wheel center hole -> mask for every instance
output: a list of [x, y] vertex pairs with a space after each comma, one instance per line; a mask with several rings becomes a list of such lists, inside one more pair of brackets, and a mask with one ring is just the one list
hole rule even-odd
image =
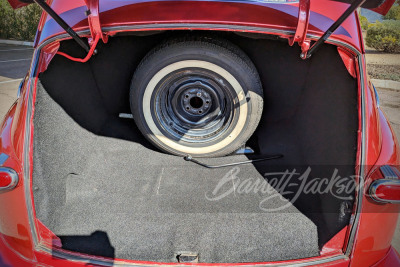
[[190, 104], [192, 107], [197, 109], [202, 107], [203, 105], [203, 100], [199, 97], [196, 96], [190, 99]]

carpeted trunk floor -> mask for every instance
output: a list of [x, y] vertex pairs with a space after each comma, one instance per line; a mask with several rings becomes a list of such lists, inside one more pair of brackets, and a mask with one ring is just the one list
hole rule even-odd
[[[117, 136], [129, 133], [131, 141], [96, 135], [79, 126], [47, 93], [39, 82], [34, 119], [34, 160], [33, 179], [34, 197], [37, 216], [47, 227], [60, 237], [65, 249], [110, 257], [150, 261], [177, 262], [176, 256], [182, 252], [193, 252], [199, 255], [200, 262], [253, 262], [283, 260], [315, 256], [319, 255], [317, 226], [269, 186], [263, 192], [245, 191], [245, 184], [265, 181], [252, 164], [218, 169], [208, 169], [174, 156], [155, 151], [136, 130], [133, 120], [110, 117], [104, 125], [104, 131], [112, 131]], [[246, 156], [231, 156], [223, 158], [203, 160], [211, 164], [247, 160]], [[286, 207], [274, 212], [265, 210]]]

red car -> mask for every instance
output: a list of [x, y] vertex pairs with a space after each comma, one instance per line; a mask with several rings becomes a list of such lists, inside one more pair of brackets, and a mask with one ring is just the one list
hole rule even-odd
[[5, 117], [0, 134], [0, 266], [131, 266], [189, 265], [210, 266], [400, 266], [400, 255], [391, 245], [398, 217], [400, 198], [399, 146], [388, 122], [379, 106], [378, 96], [367, 75], [363, 40], [356, 9], [362, 6], [385, 15], [395, 0], [299, 0], [206, 1], [134, 0], [49, 0], [8, 0], [15, 9], [35, 1], [44, 11], [38, 27], [33, 58], [29, 72], [21, 84], [18, 99]]

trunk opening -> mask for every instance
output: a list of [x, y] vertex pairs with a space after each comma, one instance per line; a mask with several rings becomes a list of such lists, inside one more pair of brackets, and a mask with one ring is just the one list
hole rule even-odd
[[[200, 262], [261, 262], [294, 259], [318, 256], [323, 245], [349, 223], [354, 197], [354, 190], [337, 194], [306, 194], [302, 177], [283, 175], [287, 169], [303, 175], [311, 167], [307, 180], [318, 178], [333, 179], [334, 169], [339, 170], [336, 176], [349, 177], [344, 183], [351, 183], [355, 173], [358, 122], [357, 81], [348, 73], [335, 46], [324, 44], [310, 60], [304, 61], [299, 58], [300, 48], [288, 46], [286, 41], [271, 40], [259, 35], [250, 37], [233, 34], [218, 34], [241, 48], [250, 57], [257, 69], [264, 89], [264, 108], [260, 123], [256, 131], [246, 144], [256, 151], [254, 155], [240, 155], [201, 160], [213, 165], [242, 161], [266, 155], [283, 154], [284, 158], [227, 168], [210, 169], [185, 161], [180, 157], [161, 153], [143, 137], [133, 120], [119, 117], [120, 113], [131, 113], [129, 105], [129, 88], [134, 71], [145, 55], [165, 38], [183, 33], [166, 32], [141, 36], [121, 36], [110, 38], [108, 44], [98, 44], [98, 54], [86, 63], [77, 63], [56, 55], [45, 72], [39, 75], [34, 117], [33, 182], [35, 207], [37, 218], [60, 238], [64, 249], [106, 257], [150, 261], [177, 262], [177, 256], [184, 252], [197, 253]], [[74, 41], [63, 41], [59, 50], [76, 57], [84, 57], [84, 52]], [[268, 192], [245, 192], [246, 185], [264, 182], [270, 183]], [[298, 185], [284, 184], [288, 179]], [[282, 173], [273, 177], [265, 174]]]

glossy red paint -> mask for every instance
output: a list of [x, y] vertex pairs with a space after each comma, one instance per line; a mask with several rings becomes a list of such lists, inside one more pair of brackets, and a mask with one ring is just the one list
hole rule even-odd
[[15, 9], [20, 8], [29, 4], [30, 3], [24, 3], [23, 1], [15, 0], [10, 0], [8, 1], [12, 7], [13, 8]]
[[[211, 29], [208, 25], [223, 25], [228, 26], [257, 27], [260, 32], [265, 28], [295, 31], [297, 25], [298, 3], [289, 4], [265, 3], [254, 1], [210, 1], [150, 1], [146, 2], [135, 0], [119, 1], [105, 0], [100, 3], [100, 18], [103, 29], [116, 26], [153, 25], [161, 26], [175, 24], [175, 29], [184, 28], [188, 24], [192, 24], [191, 28]], [[348, 5], [325, 0], [311, 2], [310, 24], [308, 28], [310, 34], [320, 34], [328, 28], [346, 9]], [[53, 1], [50, 6], [77, 31], [82, 30], [88, 27], [88, 20], [84, 13], [86, 6], [83, 0], [73, 0], [70, 5], [75, 9], [74, 16], [67, 16], [70, 11], [64, 13], [58, 1]], [[354, 45], [360, 50], [358, 27], [354, 27], [355, 23], [354, 15], [343, 23], [343, 27], [331, 36]], [[54, 21], [46, 16], [43, 21], [44, 25], [39, 25], [40, 33], [37, 39], [37, 45], [49, 38], [62, 32], [61, 28], [56, 25]], [[323, 25], [321, 30], [318, 25]]]
[[376, 194], [380, 197], [378, 198], [391, 201], [395, 200], [396, 201], [400, 201], [400, 185], [398, 184], [393, 184], [391, 185], [381, 185], [377, 187], [376, 192]]
[[[32, 267], [37, 266], [38, 261], [43, 266], [75, 267], [91, 265], [92, 266], [98, 266], [95, 264], [88, 264], [87, 262], [73, 261], [68, 261], [64, 259], [41, 252], [35, 253], [36, 260], [32, 260], [21, 258], [15, 255], [9, 247], [3, 245], [0, 238], [0, 253], [7, 256], [3, 260], [5, 266], [15, 266]], [[293, 261], [285, 261], [270, 263], [255, 263], [223, 264], [196, 264], [196, 265], [188, 263], [184, 264], [158, 263], [141, 261], [130, 261], [118, 262], [111, 259], [102, 259], [110, 265], [119, 263], [124, 264], [133, 264], [137, 266], [205, 266], [209, 267], [214, 266], [239, 266], [243, 267], [248, 266], [272, 266], [277, 264], [281, 266], [292, 264], [300, 264], [312, 260], [323, 259], [330, 256], [329, 254], [325, 257], [318, 257], [310, 259], [305, 259]], [[325, 264], [317, 264], [312, 266], [323, 267], [329, 266], [340, 267], [345, 267], [349, 266], [349, 260], [347, 259], [337, 260], [333, 265], [332, 262]], [[70, 253], [70, 255], [78, 255], [75, 253]], [[53, 249], [54, 254], [58, 249]]]
[[[73, 29], [91, 31], [101, 38], [97, 23], [101, 22], [105, 34], [112, 35], [120, 31], [137, 30], [147, 30], [150, 24], [152, 30], [185, 29], [194, 29], [255, 32], [274, 34], [284, 38], [292, 38], [297, 28], [303, 34], [305, 29], [299, 29], [297, 20], [298, 4], [288, 4], [286, 13], [258, 3], [190, 1], [152, 1], [147, 2], [106, 0], [101, 2], [109, 5], [122, 1], [124, 5], [107, 9], [101, 6], [97, 22], [96, 14], [89, 22], [81, 10], [86, 8], [85, 2], [81, 0], [64, 1], [54, 0], [49, 3], [64, 18], [74, 18]], [[32, 137], [34, 128], [32, 117], [34, 108], [37, 73], [44, 71], [59, 47], [59, 40], [50, 43], [37, 53], [38, 62], [30, 68], [29, 78], [22, 89], [20, 97], [7, 114], [0, 128], [0, 152], [10, 156], [4, 165], [17, 171], [20, 181], [14, 190], [0, 194], [0, 252], [2, 264], [13, 266], [35, 266], [39, 263], [44, 266], [84, 266], [88, 263], [78, 260], [74, 262], [59, 258], [61, 252], [77, 257], [82, 255], [60, 250], [60, 240], [35, 217], [35, 211], [29, 208], [33, 204], [32, 193], [27, 200], [25, 191], [31, 192], [30, 177], [25, 177], [24, 165], [32, 167], [32, 153], [24, 157], [24, 151], [32, 151], [32, 143], [26, 144], [26, 132]], [[400, 166], [399, 146], [387, 120], [376, 104], [376, 97], [372, 86], [367, 77], [365, 60], [362, 55], [360, 64], [348, 48], [342, 47], [338, 50], [345, 54], [344, 61], [350, 73], [356, 75], [359, 82], [359, 106], [365, 105], [364, 125], [360, 124], [363, 113], [359, 108], [360, 123], [357, 167], [361, 166], [361, 147], [365, 155], [364, 170], [366, 176], [364, 190], [358, 197], [362, 198], [360, 218], [355, 226], [357, 230], [355, 242], [350, 255], [319, 266], [395, 266], [400, 264], [399, 255], [390, 245], [396, 225], [399, 209], [399, 205], [377, 203], [369, 198], [367, 190], [372, 181], [383, 178], [378, 166], [385, 165]], [[343, 255], [352, 226], [347, 226], [323, 247], [322, 256], [313, 258], [278, 262], [239, 264], [222, 264], [228, 266], [291, 264], [299, 263]], [[324, 31], [312, 23], [319, 14], [324, 14], [326, 22], [337, 19], [348, 5], [322, 0], [311, 2], [308, 33], [318, 36]], [[363, 54], [363, 45], [357, 15], [353, 14], [343, 24], [342, 34], [334, 34], [329, 42], [340, 41]], [[60, 30], [52, 26], [50, 18], [43, 14], [38, 29], [37, 46], [52, 37], [62, 34]], [[109, 263], [118, 262], [159, 266], [177, 264], [101, 259]], [[289, 7], [296, 10], [295, 15], [289, 14]], [[33, 221], [29, 220], [29, 212], [33, 213]], [[126, 29], [116, 28], [121, 26], [137, 28]], [[87, 256], [94, 261], [102, 258]], [[364, 128], [365, 142], [361, 141]], [[212, 264], [198, 264], [202, 266], [212, 266]], [[27, 112], [32, 104], [32, 113]], [[21, 4], [14, 0], [15, 6]], [[37, 232], [30, 231], [33, 226]], [[235, 28], [239, 26], [252, 28]]]
[[10, 186], [12, 182], [12, 178], [9, 173], [4, 172], [0, 171], [0, 189], [3, 188], [9, 187]]
[[[380, 137], [382, 141], [382, 148], [376, 163], [369, 168], [371, 170], [365, 182], [362, 211], [355, 245], [353, 252], [352, 264], [356, 266], [370, 266], [376, 263], [384, 257], [391, 247], [391, 242], [396, 226], [400, 209], [399, 205], [387, 204], [380, 204], [372, 200], [368, 196], [368, 188], [372, 181], [383, 178], [378, 166], [389, 165], [400, 166], [400, 155], [398, 143], [388, 122], [382, 111], [378, 109], [380, 127], [382, 136], [377, 135], [373, 136], [375, 140]], [[379, 125], [376, 121], [375, 125]]]
[[[12, 123], [10, 144], [13, 148], [15, 157], [22, 162], [24, 153], [24, 144], [26, 120], [28, 101], [27, 89], [31, 87], [35, 81], [35, 79], [27, 78], [21, 91], [21, 95], [17, 102], [17, 104], [14, 116], [15, 118]], [[29, 78], [33, 70], [32, 66], [27, 75]]]
[[[29, 224], [27, 208], [25, 204], [25, 197], [23, 185], [23, 164], [19, 159], [21, 155], [17, 155], [18, 152], [12, 142], [12, 124], [16, 122], [16, 116], [17, 104], [15, 103], [9, 111], [1, 127], [0, 140], [0, 151], [10, 156], [2, 166], [14, 169], [18, 173], [19, 179], [19, 183], [13, 190], [1, 193], [0, 196], [0, 225], [1, 233], [0, 231], [1, 251], [4, 247], [8, 247], [19, 257], [25, 259], [34, 258], [34, 249], [31, 241], [32, 237]], [[2, 253], [1, 256], [3, 258], [8, 255]], [[19, 129], [24, 130], [24, 126]]]
[[342, 252], [344, 241], [345, 241], [348, 230], [348, 226], [346, 226], [330, 240], [325, 244], [321, 250], [321, 255], [337, 254]]
[[387, 13], [392, 6], [395, 2], [397, 0], [389, 0], [387, 1], [386, 1], [377, 8], [373, 9], [373, 11], [381, 14], [387, 14]]
[[357, 77], [356, 65], [355, 61], [356, 59], [354, 55], [350, 52], [345, 49], [338, 47], [338, 50], [339, 54], [341, 57], [346, 68], [351, 76], [355, 78]]
[[[380, 109], [377, 108], [376, 103], [377, 102], [373, 86], [368, 79], [368, 77], [365, 67], [363, 69], [364, 74], [363, 77], [365, 77], [364, 84], [368, 85], [365, 89], [365, 111], [366, 121], [365, 119], [366, 127], [366, 141], [371, 139], [376, 141], [374, 142], [369, 142], [366, 144], [365, 153], [366, 157], [365, 162], [365, 173], [370, 173], [372, 167], [376, 164], [379, 157], [381, 153], [382, 145], [382, 133], [381, 128]], [[364, 55], [362, 59], [364, 67], [366, 66], [365, 57]]]
[[96, 0], [85, 0], [86, 6], [88, 7], [88, 11], [87, 12], [89, 13], [88, 18], [90, 30], [92, 38], [93, 39], [94, 39], [98, 36], [102, 39], [103, 43], [107, 43], [108, 39], [107, 35], [103, 34], [102, 29], [102, 28], [99, 16], [99, 2]]
[[40, 73], [45, 71], [56, 53], [58, 52], [60, 45], [60, 43], [58, 42], [54, 42], [42, 48], [42, 51], [41, 51], [39, 63], [40, 63], [37, 68], [38, 72]]
[[310, 47], [310, 42], [306, 40], [309, 23], [310, 15], [310, 0], [300, 0], [299, 6], [298, 19], [297, 27], [293, 38], [289, 38], [289, 45], [291, 45], [292, 46], [296, 41], [302, 49], [302, 53], [306, 54], [308, 50]]
[[374, 267], [378, 267], [395, 266], [400, 266], [400, 256], [398, 252], [392, 247], [390, 249], [384, 258], [377, 263]]

